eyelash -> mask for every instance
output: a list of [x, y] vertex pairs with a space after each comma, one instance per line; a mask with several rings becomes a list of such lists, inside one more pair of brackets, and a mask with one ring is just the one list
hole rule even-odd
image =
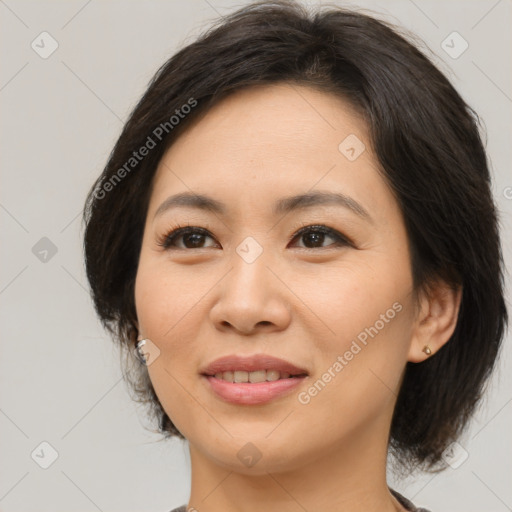
[[[305, 247], [300, 248], [309, 251], [315, 251], [328, 249], [332, 247], [344, 247], [346, 246], [355, 247], [351, 240], [334, 229], [324, 225], [305, 225], [303, 224], [301, 228], [293, 234], [289, 241], [290, 242], [296, 238], [301, 236], [308, 232], [319, 233], [332, 237], [336, 242], [326, 247], [311, 248]], [[180, 237], [189, 234], [200, 234], [215, 239], [206, 229], [198, 227], [184, 226], [178, 224], [165, 234], [158, 238], [157, 244], [167, 250], [171, 250], [172, 244]], [[177, 250], [193, 250], [193, 248], [177, 248]], [[209, 247], [200, 247], [196, 249], [206, 249]]]

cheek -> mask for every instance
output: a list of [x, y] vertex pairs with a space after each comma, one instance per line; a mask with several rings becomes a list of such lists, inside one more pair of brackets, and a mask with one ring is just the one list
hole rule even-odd
[[205, 272], [193, 267], [176, 268], [165, 258], [145, 257], [141, 255], [135, 286], [135, 298], [137, 314], [141, 333], [155, 343], [160, 350], [159, 357], [147, 368], [156, 393], [168, 414], [172, 410], [172, 419], [177, 421], [176, 426], [180, 428], [183, 413], [187, 417], [185, 411], [194, 409], [194, 403], [191, 399], [189, 386], [197, 386], [200, 377], [194, 373], [198, 363], [196, 360], [202, 353], [201, 345], [203, 338], [199, 333], [201, 323], [207, 316], [205, 297], [217, 280], [211, 271]]
[[164, 259], [147, 259], [141, 256], [135, 286], [135, 301], [139, 324], [144, 335], [161, 342], [172, 338], [176, 331], [181, 331], [187, 326], [187, 317], [199, 303], [201, 298], [206, 292], [208, 288], [207, 284], [210, 279], [206, 278], [206, 283], [202, 277], [197, 275], [191, 279], [188, 271], [177, 268], [171, 269], [170, 263]]
[[[169, 323], [170, 319], [167, 316], [164, 305], [170, 303], [172, 291], [172, 287], [168, 286], [164, 277], [158, 272], [154, 266], [147, 265], [143, 257], [139, 264], [135, 286], [135, 303], [140, 329], [142, 334], [150, 338], [160, 338], [160, 334], [170, 327]], [[168, 314], [170, 315], [174, 308], [170, 306]]]
[[194, 341], [197, 337], [191, 332], [187, 332], [188, 328], [193, 328], [189, 321], [190, 315], [199, 299], [205, 292], [195, 286], [187, 279], [180, 278], [179, 270], [171, 275], [168, 267], [165, 263], [146, 258], [141, 254], [135, 285], [135, 303], [141, 334], [153, 341], [160, 350], [159, 356], [147, 369], [154, 389], [162, 406], [178, 429], [183, 432], [187, 432], [191, 429], [188, 425], [189, 415], [186, 411], [194, 410], [197, 405], [186, 390], [190, 377], [189, 367]]
[[407, 267], [395, 264], [386, 258], [368, 254], [359, 260], [318, 275], [315, 281], [301, 281], [308, 306], [321, 321], [327, 336], [316, 336], [312, 333], [311, 339], [315, 340], [317, 353], [323, 354], [321, 364], [317, 369], [320, 376], [325, 372], [335, 373], [339, 377], [334, 379], [331, 391], [324, 394], [318, 405], [325, 400], [325, 406], [341, 392], [345, 397], [344, 403], [355, 406], [366, 397], [377, 406], [383, 398], [393, 399], [393, 394], [398, 388], [401, 373], [405, 364], [413, 323], [412, 305], [410, 296], [411, 282]]
[[313, 275], [302, 272], [295, 276], [294, 287], [298, 296], [304, 298], [304, 302], [326, 327], [330, 335], [345, 340], [356, 335], [361, 330], [372, 325], [390, 309], [389, 316], [394, 318], [396, 311], [391, 308], [395, 302], [403, 303], [410, 289], [410, 282], [407, 272], [397, 271], [397, 266], [383, 258], [369, 254], [356, 254], [351, 261], [347, 260], [341, 264], [318, 267]]

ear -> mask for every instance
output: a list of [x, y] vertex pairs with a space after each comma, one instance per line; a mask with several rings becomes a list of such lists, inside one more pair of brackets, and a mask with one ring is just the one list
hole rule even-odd
[[[420, 292], [419, 303], [419, 310], [413, 328], [411, 342], [408, 357], [409, 362], [421, 362], [435, 354], [450, 338], [456, 327], [462, 294], [462, 287], [453, 288], [441, 279], [429, 285], [427, 290]], [[427, 345], [430, 349], [432, 354], [428, 354], [423, 351]]]

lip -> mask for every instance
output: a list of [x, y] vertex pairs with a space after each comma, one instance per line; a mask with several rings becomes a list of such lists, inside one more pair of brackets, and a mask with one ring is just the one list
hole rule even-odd
[[288, 373], [295, 376], [301, 375], [310, 375], [306, 369], [301, 368], [286, 360], [265, 354], [256, 354], [251, 356], [230, 355], [219, 358], [213, 361], [200, 371], [201, 375], [208, 377], [220, 372], [240, 370], [248, 372], [262, 370], [275, 370]]
[[240, 405], [257, 405], [262, 404], [289, 393], [309, 377], [306, 376], [282, 379], [275, 381], [269, 381], [258, 383], [231, 383], [215, 377], [203, 375], [202, 379], [206, 380], [207, 385], [217, 396], [230, 403]]
[[[203, 369], [200, 372], [209, 389], [222, 399], [230, 403], [240, 405], [255, 405], [262, 404], [289, 393], [310, 376], [308, 371], [286, 360], [265, 354], [256, 354], [251, 356], [229, 355], [215, 360]], [[257, 383], [232, 383], [216, 378], [215, 374], [227, 371], [235, 371], [235, 370], [251, 372], [261, 370], [275, 370], [289, 373], [291, 377], [274, 381], [268, 381]]]

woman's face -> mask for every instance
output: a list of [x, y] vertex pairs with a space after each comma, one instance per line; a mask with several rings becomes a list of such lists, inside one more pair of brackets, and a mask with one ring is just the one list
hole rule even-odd
[[[335, 451], [355, 449], [376, 438], [385, 450], [390, 421], [411, 341], [415, 321], [410, 260], [406, 232], [398, 204], [379, 172], [364, 122], [340, 98], [308, 88], [281, 84], [239, 91], [221, 102], [179, 137], [163, 157], [156, 174], [145, 226], [135, 291], [140, 334], [154, 342], [160, 353], [147, 367], [155, 390], [170, 419], [189, 441], [191, 449], [206, 460], [226, 468], [254, 474], [289, 469]], [[221, 383], [214, 388], [201, 371], [216, 359], [229, 355], [250, 356], [260, 354], [281, 358], [308, 372], [306, 378], [295, 378], [293, 387], [282, 395], [267, 395], [267, 401], [251, 391], [236, 404], [218, 395], [213, 389], [271, 385]], [[182, 203], [160, 208], [171, 196], [184, 193], [209, 198], [222, 206], [220, 211]], [[339, 195], [339, 202], [315, 199], [286, 202], [287, 197], [322, 193]], [[197, 230], [165, 240], [178, 225]], [[263, 457], [255, 465], [247, 464], [244, 454]], [[316, 226], [300, 234], [296, 233], [305, 226]]]

